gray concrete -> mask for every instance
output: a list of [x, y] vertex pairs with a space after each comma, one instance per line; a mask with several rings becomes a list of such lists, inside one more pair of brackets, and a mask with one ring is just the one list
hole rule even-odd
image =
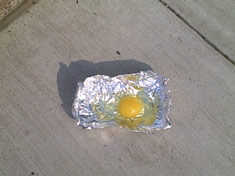
[[234, 62], [235, 62], [235, 47], [234, 49], [235, 43], [235, 0], [222, 0], [224, 1], [218, 0], [162, 0], [165, 2], [173, 9], [179, 14], [191, 25], [212, 43], [216, 46]]
[[[0, 33], [0, 171], [0, 176], [22, 176], [33, 175], [42, 176], [109, 175], [164, 176], [168, 175], [189, 176], [233, 176], [235, 172], [235, 128], [235, 70], [233, 65], [224, 58], [159, 2], [154, 0], [98, 0], [80, 0], [78, 5], [74, 1], [52, 0], [42, 0], [17, 20], [9, 27]], [[155, 134], [149, 135], [133, 132], [125, 129], [113, 128], [91, 131], [82, 129], [76, 126], [75, 120], [70, 117], [70, 107], [75, 89], [76, 81], [96, 73], [115, 74], [140, 70], [149, 68], [170, 78], [168, 86], [171, 90], [171, 96], [174, 104], [170, 115], [173, 125], [172, 129], [159, 131]]]
[[0, 0], [0, 31], [4, 29], [12, 23], [10, 22], [14, 22], [12, 21], [19, 19], [17, 18], [21, 16], [21, 14], [25, 12], [27, 8], [29, 8], [38, 2], [40, 0]]

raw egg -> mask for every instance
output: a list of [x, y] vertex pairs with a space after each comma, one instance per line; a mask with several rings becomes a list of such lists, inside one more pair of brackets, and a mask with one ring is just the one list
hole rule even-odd
[[110, 126], [119, 126], [128, 128], [136, 131], [149, 132], [156, 129], [165, 128], [169, 128], [170, 124], [168, 118], [169, 108], [171, 104], [168, 94], [168, 90], [165, 86], [166, 82], [165, 78], [151, 71], [120, 75], [114, 77], [110, 77], [106, 75], [96, 75], [88, 78], [83, 82], [78, 82], [78, 88], [73, 105], [73, 116], [78, 120], [77, 124], [85, 128], [102, 128]]
[[128, 82], [129, 89], [123, 90], [117, 92], [112, 94], [107, 94], [105, 93], [97, 97], [97, 102], [91, 105], [92, 110], [96, 115], [99, 121], [107, 122], [114, 121], [120, 126], [125, 127], [132, 129], [138, 129], [142, 125], [152, 125], [157, 118], [157, 114], [159, 102], [158, 99], [151, 98], [147, 93], [144, 88], [140, 86], [136, 86], [133, 82], [138, 81], [138, 77], [133, 75], [129, 75], [124, 78]]
[[126, 118], [130, 119], [128, 118], [133, 118], [137, 116], [139, 113], [140, 115], [141, 110], [143, 109], [143, 105], [140, 99], [136, 97], [132, 96], [126, 96], [121, 98], [118, 104], [118, 111], [122, 117]]

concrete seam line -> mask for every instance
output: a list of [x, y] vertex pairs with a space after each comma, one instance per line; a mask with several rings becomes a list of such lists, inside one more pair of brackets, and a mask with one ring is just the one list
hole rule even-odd
[[206, 37], [202, 34], [195, 28], [183, 17], [178, 13], [170, 6], [165, 2], [163, 1], [165, 0], [157, 0], [162, 4], [168, 9], [182, 21], [195, 32], [208, 44], [220, 54], [228, 61], [232, 64], [235, 65], [235, 61], [234, 61], [226, 54], [213, 43]]

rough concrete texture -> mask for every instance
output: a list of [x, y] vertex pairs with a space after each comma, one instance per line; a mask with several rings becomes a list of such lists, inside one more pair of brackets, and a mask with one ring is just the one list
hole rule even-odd
[[171, 8], [182, 17], [197, 31], [204, 37], [213, 45], [225, 55], [235, 64], [235, 48], [234, 50], [235, 42], [235, 0], [223, 0], [225, 1], [217, 0], [212, 0], [214, 1], [208, 0], [161, 0], [164, 2]]
[[[22, 176], [33, 175], [42, 176], [109, 175], [163, 176], [167, 175], [190, 176], [204, 175], [209, 176], [233, 176], [235, 172], [234, 164], [235, 160], [235, 128], [235, 71], [234, 66], [223, 57], [158, 1], [152, 0], [96, 0], [80, 0], [78, 4], [74, 1], [54, 0], [42, 0], [17, 20], [9, 27], [0, 33], [0, 172], [0, 176]], [[71, 104], [76, 86], [76, 81], [81, 80], [88, 76], [99, 73], [112, 75], [149, 69], [171, 78], [168, 86], [171, 90], [173, 105], [170, 117], [174, 128], [159, 131], [155, 134], [148, 135], [118, 128], [108, 128], [100, 130], [85, 130], [76, 126], [75, 120], [71, 118]]]

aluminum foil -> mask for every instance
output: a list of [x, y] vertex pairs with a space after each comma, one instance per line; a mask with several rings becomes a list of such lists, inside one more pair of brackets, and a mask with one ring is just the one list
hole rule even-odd
[[[72, 108], [72, 113], [77, 121], [77, 125], [88, 129], [109, 127], [112, 126], [116, 126], [127, 127], [135, 131], [148, 133], [156, 130], [170, 128], [171, 126], [168, 116], [170, 110], [171, 102], [169, 95], [169, 91], [166, 86], [168, 79], [165, 78], [151, 71], [142, 71], [138, 73], [119, 75], [114, 77], [110, 77], [106, 75], [96, 75], [88, 78], [83, 82], [78, 82], [78, 87]], [[140, 98], [145, 108], [141, 116], [141, 121], [138, 117], [131, 119], [126, 119], [122, 120], [117, 106], [121, 98], [127, 95], [132, 95]]]

